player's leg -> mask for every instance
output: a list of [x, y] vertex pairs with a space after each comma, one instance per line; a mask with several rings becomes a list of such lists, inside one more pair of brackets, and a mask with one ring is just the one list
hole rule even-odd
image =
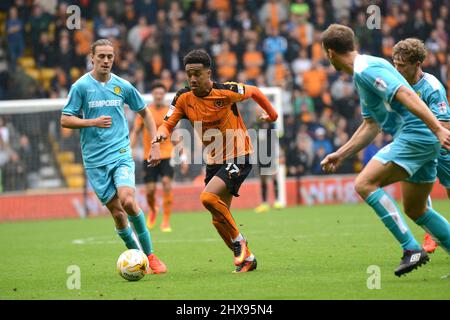
[[364, 199], [367, 204], [371, 206], [388, 229], [402, 246], [403, 254], [400, 264], [395, 271], [396, 276], [400, 276], [409, 272], [421, 265], [426, 263], [429, 259], [425, 252], [413, 236], [396, 203], [381, 187], [403, 180], [410, 175], [407, 171], [393, 162], [388, 162], [383, 164], [376, 159], [372, 159], [357, 178], [355, 182], [355, 188], [358, 193]]
[[272, 175], [271, 178], [273, 181], [274, 198], [275, 200], [273, 208], [278, 209], [278, 210], [283, 208], [284, 207], [283, 205], [279, 200], [279, 188], [278, 184], [277, 175]]
[[141, 250], [139, 242], [134, 233], [129, 223], [127, 218], [127, 214], [122, 206], [118, 197], [115, 195], [106, 205], [109, 210], [110, 211], [115, 223], [117, 235], [123, 240], [125, 244], [128, 249], [136, 249]]
[[160, 227], [163, 232], [168, 232], [172, 231], [170, 224], [170, 218], [172, 211], [173, 196], [172, 185], [172, 180], [174, 172], [173, 168], [170, 164], [170, 159], [166, 159], [160, 164], [163, 165], [162, 170], [162, 176], [163, 198], [163, 219]]
[[405, 213], [427, 232], [436, 241], [450, 254], [450, 225], [446, 219], [431, 207], [427, 206], [427, 198], [432, 189], [433, 185], [432, 183], [424, 184], [419, 184], [406, 181], [402, 183], [402, 191], [405, 210]]
[[[434, 253], [434, 252], [438, 246], [438, 243], [434, 240], [433, 239], [430, 234], [426, 232], [424, 236], [424, 239], [422, 244], [422, 248], [428, 253]], [[431, 208], [433, 207], [432, 204], [431, 196], [428, 196], [427, 201], [427, 207]]]
[[383, 164], [373, 158], [358, 176], [355, 181], [355, 188], [358, 194], [364, 199], [367, 204], [373, 208], [385, 225], [399, 242], [404, 250], [417, 250], [421, 248], [415, 240], [401, 214], [396, 203], [381, 187], [403, 180], [410, 175], [405, 170], [392, 162]]
[[247, 246], [247, 241], [240, 232], [230, 211], [230, 207], [233, 196], [239, 196], [238, 193], [240, 186], [251, 171], [251, 164], [240, 165], [231, 163], [217, 166], [208, 166], [205, 180], [206, 186], [201, 195], [201, 200], [204, 206], [211, 212], [213, 219], [213, 223], [219, 233], [229, 248], [233, 250], [234, 256], [234, 263], [237, 267], [235, 272], [246, 272], [256, 269], [256, 259]]
[[262, 202], [259, 206], [255, 208], [255, 212], [260, 213], [266, 212], [270, 210], [270, 208], [267, 199], [267, 176], [262, 174], [261, 173], [261, 167], [259, 167], [259, 171], [261, 192], [261, 198]]
[[134, 161], [126, 159], [117, 164], [113, 174], [114, 183], [117, 190], [117, 196], [119, 199], [120, 203], [128, 215], [128, 218], [137, 235], [137, 237], [144, 253], [148, 256], [151, 270], [155, 273], [163, 273], [167, 271], [166, 266], [157, 258], [153, 252], [153, 246], [151, 236], [146, 224], [145, 216], [142, 210], [138, 205], [135, 198]]
[[232, 199], [232, 195], [227, 189], [225, 182], [218, 177], [214, 176], [208, 183], [200, 196], [200, 199], [205, 208], [212, 214], [212, 222], [215, 227], [227, 246], [233, 251], [233, 239], [239, 235], [239, 231], [230, 211], [230, 206]]
[[[445, 187], [448, 198], [450, 198], [450, 156], [448, 151], [441, 148], [439, 158], [438, 156], [437, 174], [440, 184]], [[434, 237], [430, 233], [426, 232], [424, 239], [423, 245], [422, 245], [424, 249], [429, 253], [433, 253], [438, 246], [439, 241], [435, 241]], [[430, 197], [428, 207], [433, 209]]]
[[92, 187], [102, 204], [108, 208], [114, 220], [116, 232], [118, 235], [124, 242], [127, 248], [132, 249], [140, 249], [140, 245], [133, 231], [128, 222], [127, 215], [117, 196], [115, 187], [111, 175], [111, 171], [114, 168], [110, 165], [93, 168], [86, 168], [86, 175]]
[[149, 207], [149, 210], [147, 218], [147, 227], [151, 230], [154, 226], [156, 221], [158, 210], [156, 203], [156, 183], [154, 182], [145, 183], [146, 200]]
[[172, 186], [172, 179], [169, 177], [165, 176], [162, 178], [163, 196], [163, 217], [160, 228], [164, 232], [168, 232], [172, 231], [170, 225], [170, 218], [172, 210], [173, 197]]
[[[450, 198], [449, 194], [450, 182], [450, 159], [448, 155], [448, 151], [441, 148], [439, 158], [438, 156], [437, 174], [440, 184], [444, 186], [447, 192], [447, 196]], [[438, 244], [432, 237], [428, 232], [426, 232], [424, 238], [422, 246], [427, 253], [433, 253], [438, 246]], [[433, 209], [431, 198], [430, 196], [428, 199], [428, 207]]]
[[158, 210], [155, 197], [156, 191], [156, 184], [158, 176], [158, 171], [157, 167], [148, 167], [148, 164], [146, 160], [144, 160], [143, 168], [144, 172], [144, 180], [146, 193], [146, 197], [147, 203], [149, 207], [149, 210], [147, 218], [147, 227], [151, 230], [154, 226], [156, 221]]

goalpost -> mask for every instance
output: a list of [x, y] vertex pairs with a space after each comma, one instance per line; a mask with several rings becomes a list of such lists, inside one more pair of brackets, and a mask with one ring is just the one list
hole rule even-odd
[[[65, 187], [67, 183], [57, 178], [57, 172], [62, 168], [56, 168], [58, 164], [52, 164], [50, 159], [53, 147], [51, 145], [54, 138], [47, 138], [58, 136], [59, 126], [59, 113], [67, 99], [31, 99], [29, 100], [18, 100], [0, 101], [0, 117], [9, 125], [12, 132], [19, 135], [25, 132], [31, 141], [31, 149], [37, 153], [38, 163], [42, 166], [36, 169], [34, 178], [27, 177], [31, 182], [26, 189], [39, 190], [43, 192], [49, 189]], [[280, 152], [279, 139], [284, 135], [283, 119], [282, 96], [283, 92], [281, 88], [277, 87], [259, 88], [267, 96], [278, 113], [279, 116], [275, 124], [278, 139], [276, 139], [274, 154], [274, 158], [277, 166], [277, 177], [279, 189], [279, 197], [278, 201], [284, 206], [286, 205], [285, 166], [283, 162], [280, 163]], [[77, 142], [71, 145], [64, 146], [75, 154], [80, 154], [79, 145]], [[174, 91], [166, 94], [166, 103], [170, 104], [175, 95]], [[144, 94], [143, 97], [147, 104], [153, 101], [151, 94]], [[69, 166], [67, 170], [77, 171], [81, 170]], [[0, 190], [0, 192], [13, 190]], [[83, 186], [75, 183], [79, 187]], [[15, 142], [11, 140], [10, 144]], [[4, 176], [0, 177], [4, 180]]]

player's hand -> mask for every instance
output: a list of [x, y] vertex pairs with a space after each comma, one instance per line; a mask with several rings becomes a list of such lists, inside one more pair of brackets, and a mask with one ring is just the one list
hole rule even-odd
[[159, 143], [165, 141], [167, 138], [167, 136], [161, 133], [157, 134], [152, 143], [155, 142], [155, 143]]
[[265, 122], [272, 122], [272, 121], [269, 116], [266, 112], [264, 112], [259, 116], [259, 120]]
[[450, 150], [450, 131], [447, 129], [443, 127], [436, 133], [436, 134], [443, 148]]
[[103, 115], [97, 118], [96, 118], [94, 123], [96, 127], [104, 128], [108, 128], [111, 127], [112, 122], [112, 118], [111, 116], [107, 116]]
[[328, 155], [322, 160], [320, 164], [323, 171], [328, 172], [334, 172], [341, 166], [343, 159], [337, 152], [335, 152]]
[[148, 166], [149, 167], [153, 167], [159, 164], [161, 160], [160, 155], [160, 144], [158, 143], [152, 143], [150, 154], [147, 160]]

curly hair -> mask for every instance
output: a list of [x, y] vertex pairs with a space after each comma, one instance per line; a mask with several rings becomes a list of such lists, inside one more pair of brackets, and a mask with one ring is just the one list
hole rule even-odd
[[423, 63], [427, 55], [427, 50], [425, 44], [421, 40], [414, 38], [408, 38], [398, 42], [393, 48], [393, 55], [392, 55], [394, 59], [402, 60], [402, 61], [410, 63], [414, 63], [418, 62]]
[[211, 66], [211, 58], [207, 52], [203, 50], [193, 50], [186, 54], [186, 55], [183, 59], [184, 67], [188, 64], [201, 64], [205, 67], [210, 68]]

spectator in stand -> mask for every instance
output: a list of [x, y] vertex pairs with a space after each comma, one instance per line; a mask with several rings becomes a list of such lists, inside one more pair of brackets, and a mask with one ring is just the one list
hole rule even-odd
[[26, 181], [26, 175], [25, 166], [15, 151], [12, 151], [9, 158], [7, 163], [3, 166], [3, 170], [2, 170], [4, 177], [2, 177], [3, 181], [3, 191], [16, 191], [25, 190], [27, 186]]
[[275, 58], [275, 63], [268, 66], [266, 73], [267, 82], [269, 86], [277, 86], [282, 87], [291, 81], [291, 75], [290, 70], [281, 53], [278, 53]]
[[237, 66], [238, 62], [236, 54], [232, 51], [230, 51], [230, 46], [228, 42], [224, 41], [221, 46], [221, 51], [219, 55], [215, 57], [217, 69], [217, 74], [219, 78], [218, 81], [223, 82], [229, 81], [235, 78], [237, 71]]
[[56, 52], [55, 61], [57, 66], [61, 66], [64, 71], [68, 74], [70, 74], [70, 70], [73, 65], [74, 59], [75, 61], [75, 56], [73, 48], [71, 44], [69, 35], [67, 31], [61, 33], [61, 37], [59, 40], [59, 49], [57, 53]]
[[33, 8], [32, 15], [29, 20], [30, 28], [30, 33], [31, 37], [32, 47], [34, 49], [38, 47], [41, 33], [48, 32], [49, 28], [52, 18], [48, 13], [44, 12], [40, 4], [35, 4]]
[[100, 25], [97, 31], [97, 35], [99, 38], [103, 38], [108, 39], [112, 37], [116, 39], [120, 38], [120, 29], [118, 25], [116, 23], [114, 17], [110, 16], [107, 16], [104, 24]]
[[60, 98], [66, 98], [72, 83], [72, 80], [70, 76], [70, 73], [65, 72], [59, 65], [55, 69], [55, 74], [51, 81], [51, 86], [52, 90], [55, 94], [55, 97]]
[[91, 24], [87, 23], [86, 19], [82, 18], [80, 24], [82, 28], [75, 30], [74, 35], [74, 41], [75, 53], [77, 57], [78, 63], [80, 66], [84, 64], [87, 57], [90, 51], [90, 46], [94, 39], [94, 32]]
[[281, 21], [287, 20], [288, 16], [288, 11], [284, 3], [280, 1], [274, 0], [269, 0], [262, 6], [259, 12], [259, 20], [261, 25], [265, 25], [269, 21], [269, 25], [272, 30], [280, 30]]
[[50, 40], [48, 32], [42, 32], [40, 36], [39, 46], [35, 50], [34, 54], [37, 67], [42, 68], [49, 68], [54, 66], [55, 60], [54, 47], [54, 43]]
[[246, 51], [243, 56], [243, 63], [246, 77], [251, 81], [255, 81], [256, 78], [261, 75], [261, 71], [264, 64], [264, 58], [260, 50], [257, 50], [257, 44], [254, 40], [247, 43]]
[[106, 24], [106, 22], [108, 15], [108, 10], [107, 5], [105, 1], [99, 1], [97, 7], [97, 12], [94, 16], [93, 22], [94, 28], [94, 33], [97, 39], [99, 33], [98, 33], [100, 28]]
[[264, 40], [263, 45], [263, 51], [265, 55], [267, 65], [275, 64], [275, 58], [278, 53], [284, 54], [287, 49], [287, 39], [280, 35], [278, 30], [269, 28], [267, 31], [268, 37]]
[[16, 65], [16, 60], [22, 56], [24, 51], [24, 26], [23, 21], [19, 18], [17, 8], [13, 6], [9, 10], [9, 16], [6, 22], [6, 29], [8, 46], [9, 58], [9, 63], [13, 71]]
[[135, 25], [129, 30], [127, 39], [128, 41], [128, 45], [132, 48], [135, 53], [139, 52], [144, 41], [154, 32], [154, 28], [151, 26], [147, 24], [147, 19], [145, 16], [141, 16], [138, 20], [138, 24]]
[[383, 133], [379, 133], [370, 145], [364, 150], [363, 155], [363, 160], [362, 160], [364, 167], [368, 163], [377, 152], [385, 145], [384, 142], [384, 135]]
[[315, 155], [316, 154], [317, 154], [319, 149], [321, 148], [325, 149], [323, 151], [327, 154], [331, 153], [333, 151], [333, 147], [331, 141], [327, 138], [326, 134], [326, 130], [322, 127], [318, 127], [315, 131], [315, 137], [313, 147]]
[[309, 158], [308, 149], [308, 144], [304, 140], [300, 140], [291, 147], [287, 149], [286, 156], [287, 176], [293, 176], [300, 177], [310, 172], [310, 164], [313, 160]]
[[[124, 11], [122, 15], [120, 20], [120, 24], [124, 26], [126, 30], [130, 30], [136, 25], [138, 20], [138, 16], [134, 6], [132, 2], [127, 2], [129, 3], [125, 3]], [[148, 20], [144, 17], [145, 21], [147, 21]]]

